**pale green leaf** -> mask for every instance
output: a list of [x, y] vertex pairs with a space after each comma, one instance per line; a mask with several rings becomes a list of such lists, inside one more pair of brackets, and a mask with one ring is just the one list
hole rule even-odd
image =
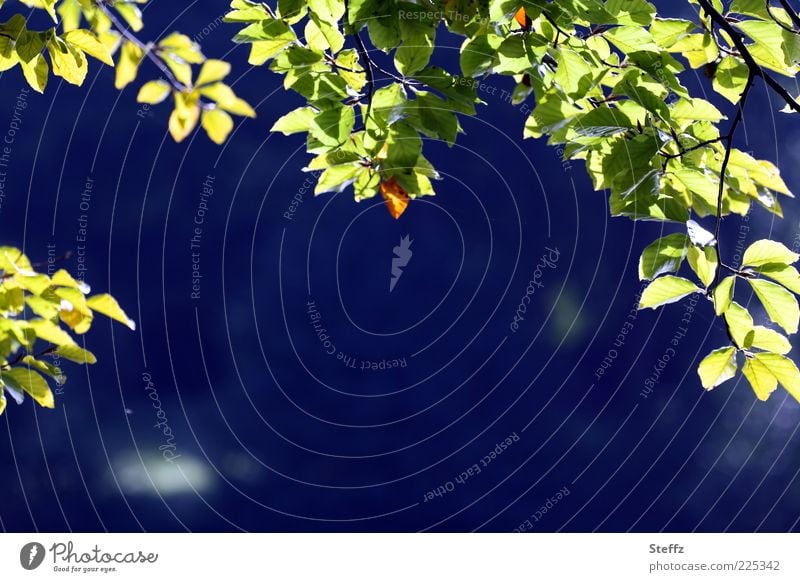
[[654, 281], [646, 288], [641, 297], [639, 307], [640, 309], [647, 308], [655, 308], [664, 305], [676, 302], [690, 294], [702, 291], [695, 284], [688, 280], [683, 278], [670, 275], [664, 275]]
[[705, 389], [710, 390], [722, 383], [734, 377], [737, 369], [735, 357], [736, 351], [735, 347], [727, 347], [714, 350], [701, 361], [698, 367], [698, 372], [702, 384]]

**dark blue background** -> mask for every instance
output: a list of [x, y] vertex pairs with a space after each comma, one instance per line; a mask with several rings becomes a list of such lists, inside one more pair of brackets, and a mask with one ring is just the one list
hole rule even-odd
[[[694, 371], [701, 356], [728, 341], [709, 304], [699, 302], [684, 336], [647, 399], [640, 394], [687, 312], [687, 301], [626, 320], [641, 288], [635, 268], [641, 249], [662, 232], [676, 232], [681, 225], [639, 224], [609, 217], [605, 194], [594, 192], [580, 162], [566, 166], [545, 142], [521, 140], [526, 112], [502, 99], [507, 82], [492, 78], [478, 119], [462, 119], [465, 132], [453, 149], [429, 140], [425, 152], [443, 175], [435, 197], [416, 202], [395, 222], [378, 199], [355, 204], [350, 193], [304, 198], [290, 221], [283, 215], [307, 178], [302, 139], [267, 133], [275, 118], [301, 103], [266, 68], [248, 69], [245, 46], [231, 49], [232, 26], [212, 23], [226, 11], [226, 2], [151, 2], [145, 10], [147, 39], [176, 28], [192, 36], [201, 34], [205, 53], [233, 61], [236, 92], [257, 106], [258, 119], [243, 121], [222, 149], [200, 134], [178, 145], [166, 135], [167, 106], [137, 115], [136, 85], [118, 93], [110, 70], [93, 62], [83, 89], [52, 79], [45, 96], [31, 94], [15, 139], [0, 221], [3, 244], [21, 244], [34, 260], [46, 260], [48, 244], [75, 251], [79, 214], [88, 216], [87, 279], [96, 291], [111, 291], [139, 325], [136, 333], [101, 320], [84, 339], [100, 360], [87, 370], [72, 364], [55, 410], [10, 406], [0, 421], [1, 528], [8, 531], [53, 530], [461, 531], [530, 529], [536, 531], [796, 531], [800, 514], [800, 406], [781, 390], [761, 404], [741, 378], [705, 394]], [[759, 83], [748, 109], [741, 147], [780, 164], [789, 186], [798, 189], [796, 118], [780, 114]], [[723, 252], [732, 257], [740, 233], [748, 243], [768, 235], [798, 249], [798, 208], [791, 200], [779, 222], [757, 207], [747, 223], [733, 217], [724, 224]], [[334, 346], [359, 361], [406, 358], [407, 367], [381, 371], [351, 369], [324, 351], [306, 310], [312, 299]], [[192, 299], [191, 235], [206, 176], [214, 177], [200, 244], [201, 299]], [[517, 333], [508, 327], [546, 248], [558, 248], [558, 263], [546, 269]], [[23, 80], [17, 69], [0, 77], [0, 133], [6, 133]], [[392, 248], [410, 234], [414, 255], [390, 294]], [[157, 393], [180, 458], [166, 463], [151, 393]], [[458, 40], [442, 35], [442, 63], [456, 62]], [[512, 433], [519, 439], [484, 467], [480, 461]], [[87, 176], [95, 182], [88, 212], [79, 208]], [[603, 376], [594, 375], [612, 348], [617, 356]], [[626, 321], [634, 325], [621, 348], [613, 344]], [[477, 463], [482, 470], [460, 483], [455, 478]], [[685, 79], [698, 91], [707, 86], [689, 70]], [[449, 491], [426, 501], [426, 493], [441, 487]]]

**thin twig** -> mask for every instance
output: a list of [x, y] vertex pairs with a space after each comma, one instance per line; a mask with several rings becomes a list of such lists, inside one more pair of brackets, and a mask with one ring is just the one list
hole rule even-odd
[[129, 41], [142, 50], [145, 56], [155, 64], [159, 70], [163, 73], [167, 80], [174, 89], [181, 92], [188, 92], [192, 89], [179, 81], [164, 60], [154, 51], [151, 43], [144, 43], [133, 34], [119, 19], [110, 8], [109, 0], [95, 0], [95, 4], [111, 22], [116, 30]]
[[[9, 369], [23, 360], [27, 356], [32, 354], [25, 352], [20, 352], [15, 359], [11, 361], [4, 364], [0, 365], [0, 369]], [[34, 359], [38, 359], [43, 356], [50, 354], [54, 352], [58, 349], [58, 346], [53, 345], [37, 354], [33, 354]]]
[[772, 9], [771, 0], [765, 0], [765, 4], [766, 10], [771, 19], [779, 26], [783, 29], [787, 31], [795, 34], [799, 34], [798, 31], [782, 22], [773, 14]]
[[790, 5], [788, 0], [779, 0], [782, 6], [789, 16], [792, 21], [796, 27], [800, 28], [800, 17], [796, 11]]
[[712, 21], [716, 24], [728, 34], [748, 68], [751, 76], [759, 76], [785, 101], [790, 108], [797, 112], [800, 112], [800, 104], [768, 73], [757, 63], [748, 49], [740, 32], [733, 28], [732, 24], [719, 12], [713, 6], [710, 0], [697, 0], [699, 4]]
[[719, 240], [720, 236], [722, 214], [723, 198], [725, 186], [725, 176], [733, 147], [733, 142], [737, 128], [742, 121], [747, 98], [752, 87], [755, 75], [751, 71], [748, 77], [744, 88], [741, 94], [736, 114], [733, 120], [728, 133], [723, 138], [726, 143], [725, 153], [719, 173], [720, 178], [715, 219], [714, 237], [716, 241], [714, 247], [717, 260], [717, 265], [713, 282], [708, 288], [710, 293], [714, 287], [718, 284], [720, 276], [722, 263], [721, 253]]

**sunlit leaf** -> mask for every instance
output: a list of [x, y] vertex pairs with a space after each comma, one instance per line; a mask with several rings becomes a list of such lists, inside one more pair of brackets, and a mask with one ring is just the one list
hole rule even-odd
[[735, 357], [736, 351], [734, 347], [727, 347], [718, 349], [713, 351], [701, 361], [698, 367], [698, 371], [703, 387], [709, 390], [734, 377], [737, 369]]

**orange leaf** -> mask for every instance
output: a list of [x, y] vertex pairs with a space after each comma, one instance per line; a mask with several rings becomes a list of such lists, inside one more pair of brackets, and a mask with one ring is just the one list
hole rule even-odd
[[522, 28], [527, 30], [530, 26], [530, 20], [527, 16], [525, 12], [524, 7], [522, 7], [515, 13], [514, 18], [517, 22]]
[[388, 209], [391, 215], [396, 219], [400, 217], [406, 209], [409, 203], [409, 197], [407, 193], [398, 183], [394, 177], [380, 183], [380, 190], [382, 195], [385, 200]]

